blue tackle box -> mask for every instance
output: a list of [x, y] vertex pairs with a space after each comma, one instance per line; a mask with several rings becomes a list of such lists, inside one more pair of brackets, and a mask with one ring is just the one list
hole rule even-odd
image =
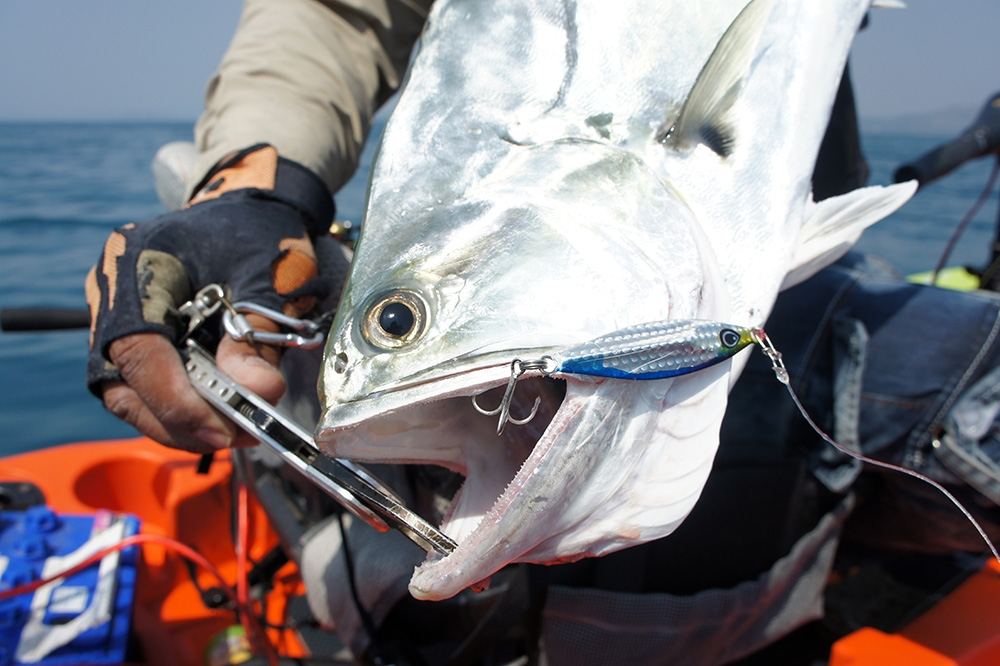
[[[53, 665], [122, 664], [125, 660], [136, 581], [136, 545], [108, 556], [75, 575], [25, 594], [0, 602], [0, 666], [31, 664]], [[34, 506], [20, 511], [0, 511], [0, 590], [6, 590], [66, 570], [98, 551], [138, 532], [138, 518], [103, 511], [90, 515], [59, 515], [46, 506]]]

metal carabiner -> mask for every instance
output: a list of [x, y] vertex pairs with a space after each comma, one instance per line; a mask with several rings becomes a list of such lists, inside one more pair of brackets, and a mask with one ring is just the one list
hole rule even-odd
[[213, 283], [206, 286], [199, 290], [192, 299], [183, 304], [178, 308], [178, 312], [189, 320], [185, 337], [189, 336], [220, 308], [226, 303], [225, 292], [221, 286]]
[[[226, 308], [223, 314], [223, 324], [227, 333], [234, 339], [247, 342], [265, 344], [275, 346], [313, 349], [322, 346], [325, 336], [317, 323], [309, 320], [292, 317], [267, 307], [245, 301], [239, 301]], [[243, 314], [254, 314], [266, 318], [287, 329], [291, 329], [295, 333], [265, 331], [253, 328]]]

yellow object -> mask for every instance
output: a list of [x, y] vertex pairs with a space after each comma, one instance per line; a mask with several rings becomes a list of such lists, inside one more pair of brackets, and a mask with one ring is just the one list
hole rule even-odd
[[210, 666], [229, 666], [244, 663], [252, 659], [253, 655], [247, 638], [242, 627], [238, 625], [234, 625], [227, 628], [212, 640], [206, 653], [206, 663]]
[[[980, 288], [980, 281], [978, 276], [970, 272], [965, 267], [948, 267], [940, 271], [935, 282], [935, 286], [958, 291], [973, 291]], [[918, 284], [930, 284], [932, 271], [909, 275], [908, 281]]]

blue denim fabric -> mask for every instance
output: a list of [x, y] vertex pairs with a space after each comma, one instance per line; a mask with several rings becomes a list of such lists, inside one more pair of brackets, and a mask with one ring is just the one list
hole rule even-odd
[[[984, 293], [962, 293], [907, 283], [870, 258], [850, 253], [843, 261], [780, 296], [766, 327], [789, 368], [793, 386], [814, 419], [839, 442], [872, 457], [912, 468], [952, 487], [978, 518], [1000, 524], [1000, 307], [1000, 296]], [[767, 440], [784, 442], [784, 454], [796, 451], [805, 456], [810, 471], [829, 491], [844, 492], [862, 472], [860, 464], [830, 447], [812, 433], [776, 380], [764, 355], [755, 353], [732, 393], [723, 434], [722, 451], [759, 446], [762, 432]], [[927, 532], [937, 517], [952, 523], [960, 521], [959, 513], [936, 490], [915, 487], [916, 482], [887, 476], [884, 482], [897, 487], [906, 500], [893, 499], [927, 521]], [[982, 549], [975, 541], [957, 540], [972, 549]]]

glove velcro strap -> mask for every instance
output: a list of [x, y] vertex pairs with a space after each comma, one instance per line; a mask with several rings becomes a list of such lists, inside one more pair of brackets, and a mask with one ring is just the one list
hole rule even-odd
[[249, 188], [258, 190], [293, 207], [305, 216], [307, 229], [311, 235], [316, 236], [327, 232], [335, 214], [335, 207], [333, 199], [323, 182], [307, 168], [293, 161], [279, 156], [275, 148], [267, 144], [256, 144], [223, 158], [197, 185], [188, 206], [192, 206], [218, 197], [227, 192]]

